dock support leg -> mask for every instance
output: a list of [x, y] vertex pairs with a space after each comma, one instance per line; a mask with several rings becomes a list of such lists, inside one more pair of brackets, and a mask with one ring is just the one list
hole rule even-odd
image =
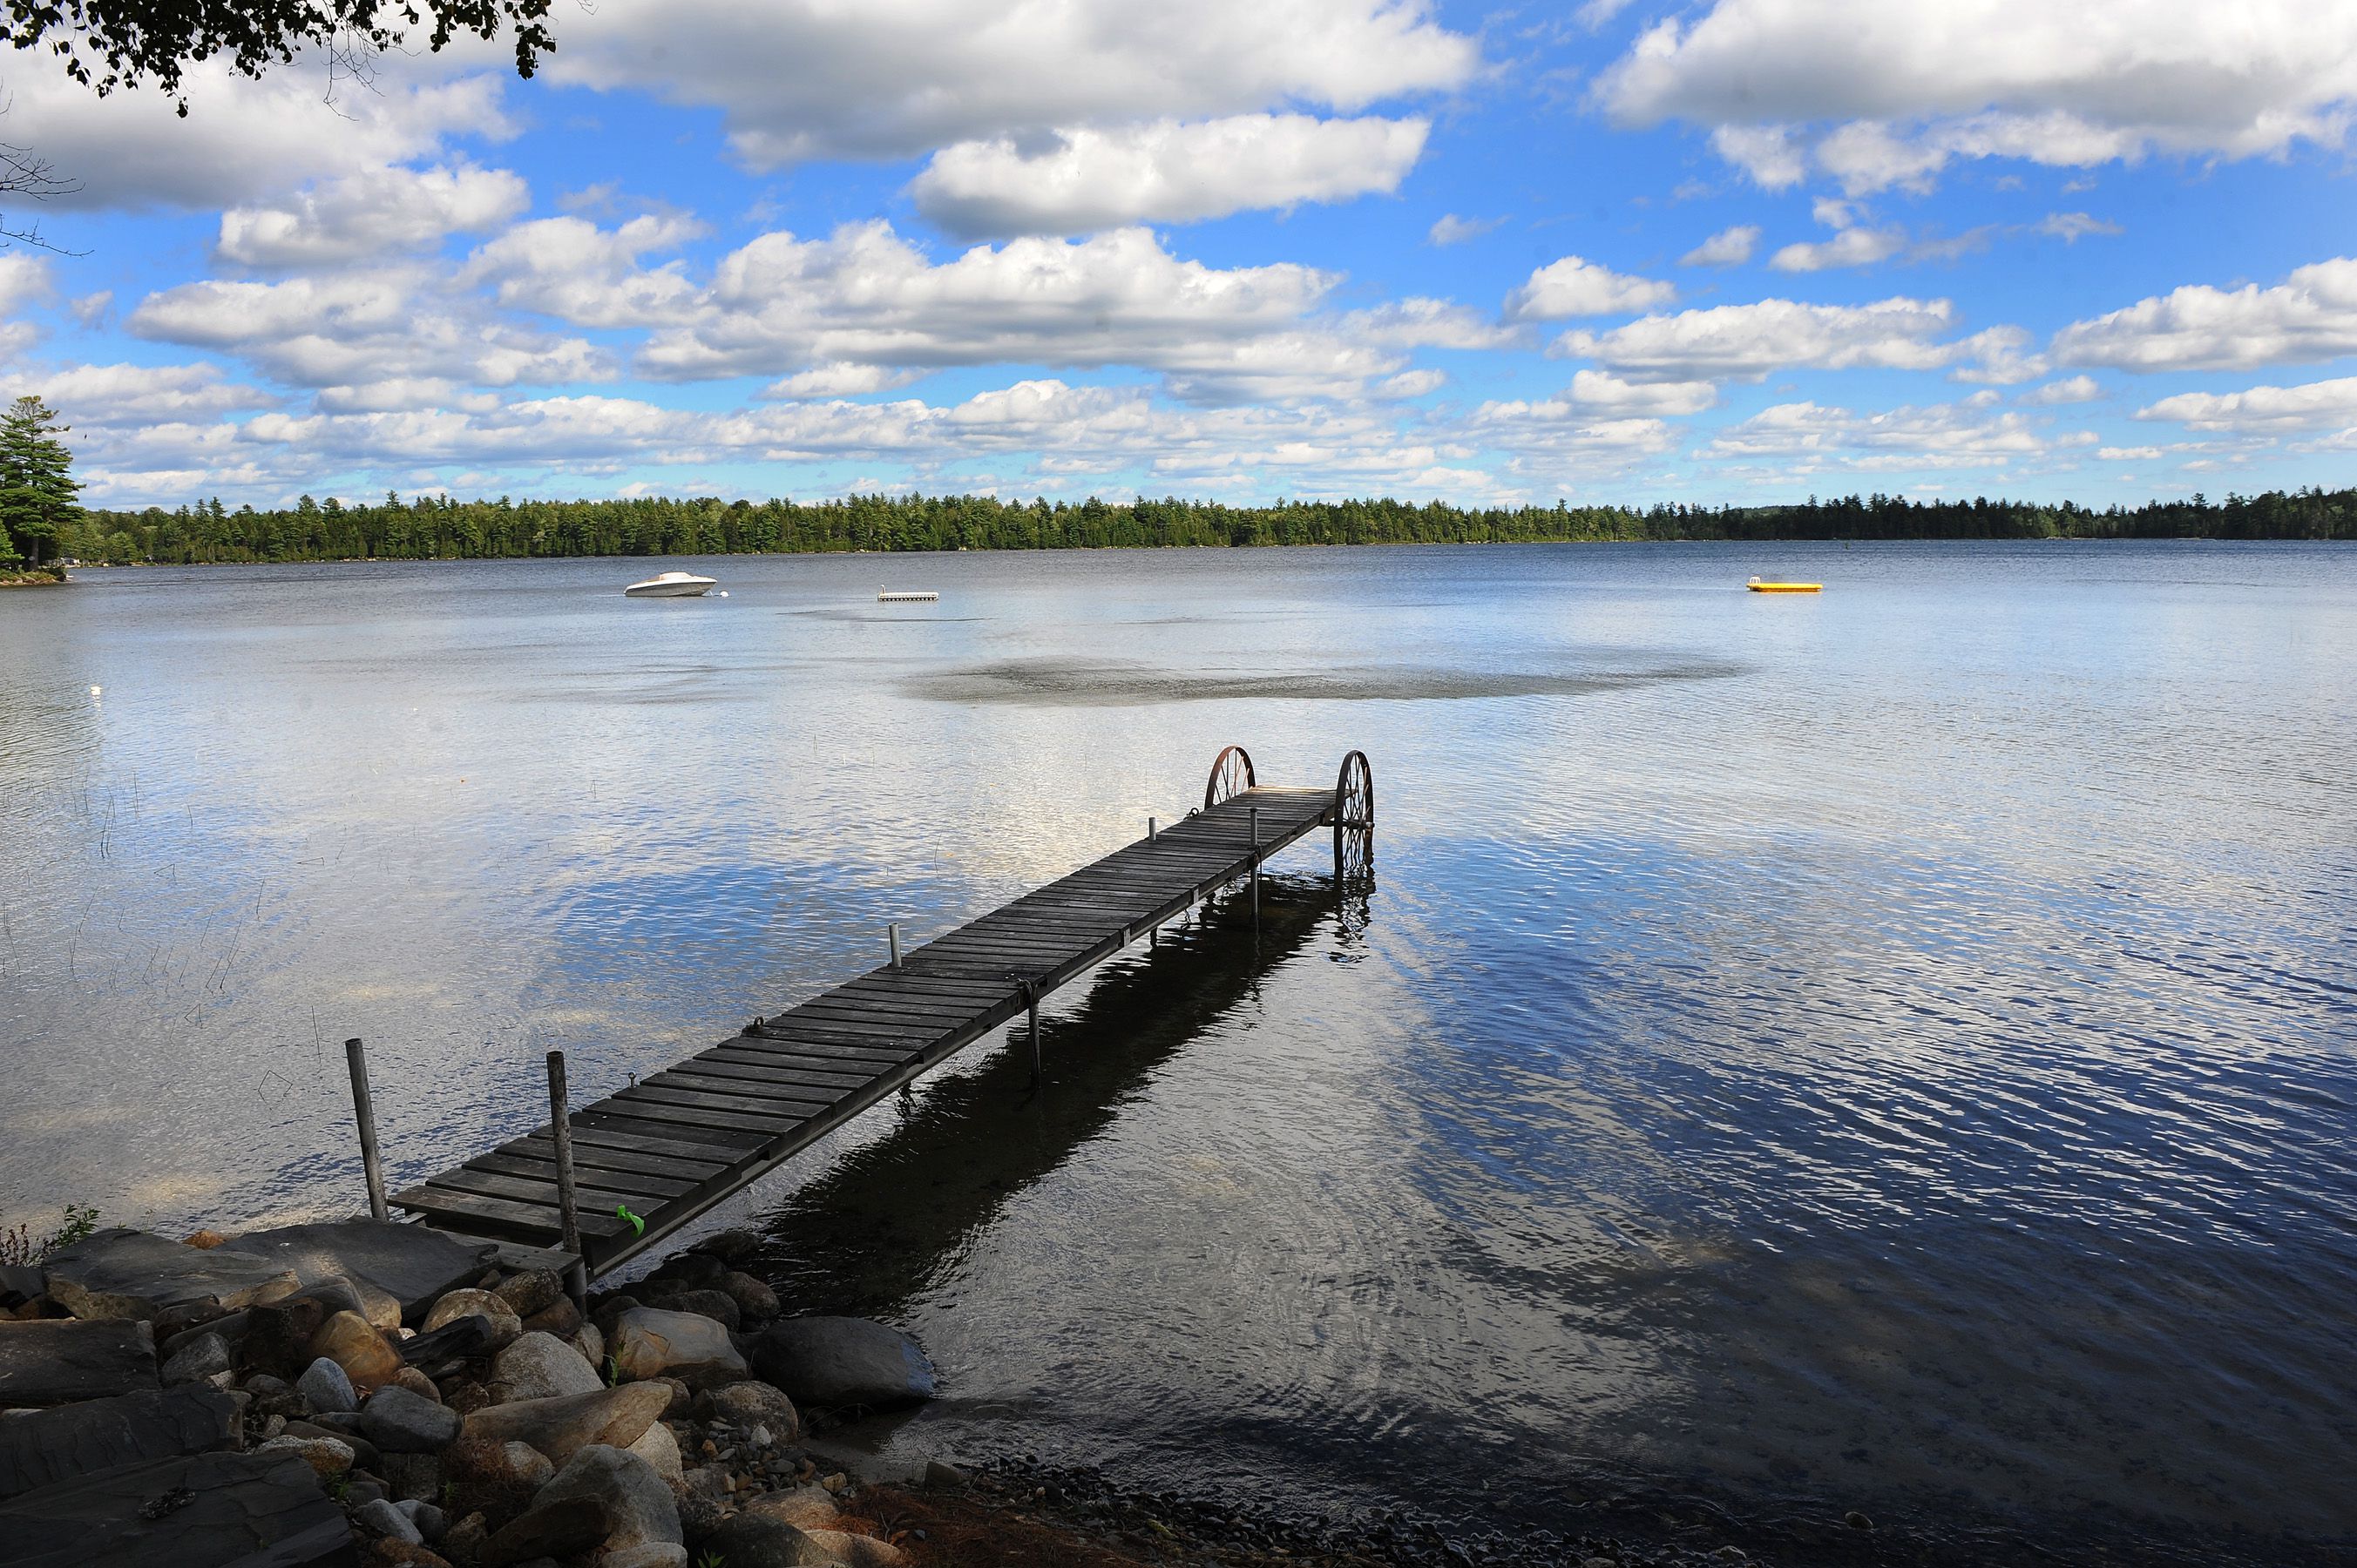
[[562, 1243], [565, 1251], [579, 1260], [582, 1251], [569, 1117], [569, 1100], [565, 1056], [561, 1050], [550, 1050], [546, 1058], [553, 1141], [554, 1147]]
[[381, 1222], [389, 1219], [389, 1208], [375, 1126], [362, 1039], [354, 1036], [345, 1042], [371, 1216]]
[[1032, 1087], [1037, 1090], [1043, 1082], [1043, 1067], [1039, 1015], [1038, 993], [1036, 986], [1028, 983], [1025, 987], [1029, 1043], [1032, 1060]]
[[1262, 841], [1259, 807], [1252, 807], [1250, 811], [1253, 852], [1251, 877], [1251, 898], [1252, 913], [1255, 932], [1258, 927], [1260, 900], [1261, 862], [1260, 849]]
[[890, 968], [898, 972], [903, 968], [899, 935], [900, 928], [898, 922], [888, 924], [888, 935], [890, 957]]

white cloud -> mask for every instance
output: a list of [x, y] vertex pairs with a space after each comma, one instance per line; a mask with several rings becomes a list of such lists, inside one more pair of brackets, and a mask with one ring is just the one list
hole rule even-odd
[[1427, 395], [1447, 383], [1448, 374], [1437, 370], [1427, 369], [1400, 372], [1379, 382], [1374, 390], [1376, 395], [1388, 400], [1407, 400]]
[[0, 316], [12, 315], [27, 305], [50, 298], [55, 292], [49, 263], [46, 258], [16, 252], [0, 253]]
[[907, 157], [953, 145], [1072, 127], [1121, 125], [1161, 118], [1193, 120], [1311, 105], [1349, 113], [1386, 99], [1450, 90], [1469, 81], [1481, 63], [1474, 41], [1436, 24], [1414, 0], [1208, 0], [1180, 8], [1121, 5], [1113, 0], [1027, 0], [988, 8], [928, 0], [877, 0], [856, 5], [806, 0], [748, 6], [727, 0], [678, 0], [663, 6], [604, 6], [566, 17], [563, 45], [544, 70], [556, 83], [647, 92], [675, 104], [718, 108], [736, 155], [759, 171], [820, 156]]
[[2136, 420], [2172, 421], [2199, 431], [2249, 435], [2273, 435], [2313, 430], [2357, 427], [2357, 378], [2344, 378], [2291, 386], [2255, 386], [2227, 393], [2189, 392], [2165, 398], [2136, 412]]
[[2101, 386], [2090, 376], [2080, 374], [2048, 383], [2020, 396], [2017, 401], [2025, 405], [2046, 406], [2079, 403], [2096, 400], [2103, 395]]
[[1879, 230], [1844, 228], [1832, 240], [1820, 242], [1797, 242], [1780, 248], [1770, 259], [1769, 265], [1774, 270], [1801, 273], [1871, 264], [1894, 255], [1906, 246], [1904, 230], [1894, 228]]
[[1717, 232], [1681, 258], [1681, 265], [1732, 266], [1749, 262], [1762, 232], [1757, 225], [1736, 225]]
[[1930, 464], [1941, 467], [2004, 467], [2019, 459], [2041, 456], [2048, 448], [2025, 415], [2013, 412], [1993, 414], [1977, 396], [1961, 403], [1919, 407], [1905, 406], [1866, 415], [1810, 402], [1775, 405], [1718, 432], [1708, 449], [1712, 456], [1742, 458], [1804, 456], [1832, 460], [1841, 467], [1868, 470], [1910, 468]]
[[2164, 455], [2161, 448], [2150, 446], [2126, 447], [2106, 446], [2099, 447], [2095, 455], [2098, 459], [2108, 461], [2149, 461], [2161, 458]]
[[1469, 330], [1453, 307], [1400, 301], [1388, 318], [1377, 312], [1357, 328], [1316, 316], [1340, 276], [1288, 263], [1222, 271], [1172, 255], [1148, 230], [1121, 229], [1077, 242], [1031, 238], [974, 248], [937, 265], [881, 221], [846, 225], [823, 241], [767, 234], [725, 257], [675, 325], [658, 331], [639, 358], [641, 372], [675, 380], [782, 373], [837, 363], [909, 368], [1001, 363], [1086, 367], [1129, 365], [1162, 371], [1172, 392], [1206, 402], [1345, 394], [1403, 368], [1398, 356], [1375, 339], [1434, 341]]
[[307, 180], [333, 178], [434, 156], [453, 135], [506, 138], [518, 129], [504, 110], [502, 78], [490, 73], [448, 80], [436, 73], [452, 63], [389, 60], [373, 91], [346, 89], [332, 105], [323, 102], [324, 63], [307, 57], [253, 81], [234, 77], [219, 62], [199, 62], [188, 71], [190, 114], [178, 119], [170, 101], [146, 91], [119, 91], [102, 99], [47, 68], [10, 79], [9, 134], [72, 176], [80, 188], [49, 203], [65, 209], [216, 208], [276, 200]]
[[2050, 212], [2034, 227], [2037, 232], [2061, 239], [2067, 243], [2075, 243], [2077, 239], [2090, 235], [2116, 235], [2124, 231], [2118, 224], [2096, 219], [2086, 212]]
[[2207, 285], [2188, 285], [2098, 317], [2072, 324], [2054, 335], [2050, 356], [2061, 362], [2147, 371], [2200, 369], [2235, 369], [2328, 360], [2357, 352], [2357, 258], [2338, 258], [2298, 268], [2281, 285], [2263, 289], [2253, 284], [2229, 292]]
[[273, 269], [384, 260], [387, 255], [432, 249], [451, 233], [486, 231], [515, 218], [530, 205], [526, 182], [510, 171], [461, 166], [424, 169], [385, 167], [346, 176], [268, 205], [235, 208], [222, 213], [216, 256], [233, 264]]
[[1757, 380], [1781, 370], [1868, 367], [1926, 370], [1950, 365], [1992, 347], [1984, 334], [1971, 339], [1940, 341], [1956, 324], [1953, 303], [1898, 296], [1862, 306], [1827, 306], [1777, 299], [1647, 317], [1604, 333], [1575, 330], [1557, 339], [1556, 352], [1588, 357], [1633, 382], [1730, 379]]
[[422, 269], [396, 267], [290, 279], [281, 283], [196, 282], [150, 295], [125, 323], [134, 336], [241, 355], [277, 380], [307, 387], [356, 389], [379, 381], [446, 381], [479, 385], [547, 384], [610, 378], [614, 370], [602, 351], [583, 340], [554, 338], [487, 317], [472, 301], [436, 296]]
[[813, 368], [780, 380], [764, 388], [761, 396], [768, 400], [792, 401], [841, 398], [896, 389], [920, 378], [922, 371], [892, 370], [879, 366], [838, 362]]
[[2107, 0], [2100, 5], [2056, 6], [2046, 0], [1889, 0], [1866, 7], [1843, 0], [1718, 0], [1696, 18], [1672, 17], [1649, 27], [1597, 83], [1596, 97], [1621, 123], [1646, 126], [1673, 119], [1711, 128], [1717, 150], [1771, 189], [1798, 182], [1804, 127], [1830, 127], [1813, 148], [1818, 164], [1853, 191], [1924, 185], [1953, 158], [2005, 157], [2072, 167], [2165, 153], [2238, 158], [2282, 152], [2299, 142], [2339, 146], [2357, 100], [2357, 10], [2337, 0], [2244, 0], [2233, 5], [2186, 5], [2179, 0]]
[[218, 367], [203, 363], [155, 367], [122, 364], [73, 366], [40, 372], [21, 369], [7, 374], [1, 402], [30, 391], [42, 396], [74, 427], [134, 425], [214, 417], [226, 413], [270, 406], [276, 401], [260, 390], [225, 381]]
[[576, 216], [535, 220], [515, 226], [474, 252], [458, 277], [462, 284], [491, 283], [499, 305], [557, 317], [582, 328], [603, 328], [674, 324], [689, 318], [699, 293], [677, 262], [650, 271], [640, 264], [642, 256], [674, 250], [705, 232], [701, 224], [678, 213], [640, 215], [609, 231]]
[[1448, 213], [1435, 221], [1427, 231], [1427, 240], [1432, 244], [1444, 247], [1468, 242], [1495, 231], [1506, 220], [1502, 218], [1482, 219], [1463, 218], [1454, 213]]
[[1670, 284], [1621, 274], [1572, 254], [1537, 269], [1505, 298], [1504, 312], [1510, 319], [1531, 320], [1626, 313], [1674, 301], [1676, 290]]
[[1806, 153], [1788, 130], [1781, 127], [1730, 124], [1718, 126], [1711, 136], [1713, 147], [1722, 157], [1744, 169], [1757, 185], [1767, 190], [1779, 191], [1799, 184], [1806, 176]]
[[1626, 414], [1678, 416], [1697, 413], [1716, 404], [1717, 389], [1707, 381], [1631, 382], [1605, 371], [1584, 369], [1575, 373], [1571, 385], [1563, 395], [1565, 400], [1584, 408], [1605, 410]]
[[1308, 115], [1262, 113], [1193, 123], [1167, 119], [1100, 130], [1083, 126], [1060, 129], [1040, 145], [1011, 136], [957, 144], [939, 150], [909, 188], [920, 214], [952, 233], [967, 237], [1087, 232], [1141, 221], [1186, 222], [1251, 209], [1335, 201], [1394, 190], [1422, 153], [1429, 123], [1420, 119], [1319, 119]]

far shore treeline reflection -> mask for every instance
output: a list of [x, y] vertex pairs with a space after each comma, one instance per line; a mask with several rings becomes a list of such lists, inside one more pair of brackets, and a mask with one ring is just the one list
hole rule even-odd
[[1767, 506], [1536, 507], [1479, 510], [1385, 499], [1285, 501], [1255, 508], [1178, 499], [1049, 503], [976, 496], [866, 495], [812, 502], [651, 498], [570, 501], [460, 500], [439, 495], [350, 506], [305, 496], [290, 510], [226, 509], [219, 499], [136, 512], [92, 510], [59, 532], [63, 553], [88, 562], [173, 564], [345, 560], [1204, 546], [1694, 540], [2083, 538], [2357, 539], [2357, 489], [2308, 489], [2211, 500], [2203, 496], [2104, 509], [1996, 499], [1918, 500], [1879, 494]]

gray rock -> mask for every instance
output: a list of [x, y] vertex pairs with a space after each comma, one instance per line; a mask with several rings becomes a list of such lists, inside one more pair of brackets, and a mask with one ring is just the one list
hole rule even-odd
[[593, 1393], [491, 1405], [465, 1417], [464, 1435], [497, 1443], [518, 1441], [527, 1444], [561, 1466], [584, 1446], [603, 1445], [623, 1448], [637, 1441], [663, 1412], [669, 1402], [672, 1391], [659, 1385], [628, 1384]]
[[748, 1380], [720, 1386], [698, 1395], [693, 1407], [695, 1414], [705, 1420], [719, 1419], [745, 1428], [765, 1424], [780, 1441], [791, 1443], [800, 1437], [801, 1424], [799, 1414], [790, 1398], [781, 1391], [765, 1382]]
[[160, 1379], [167, 1386], [203, 1381], [231, 1370], [231, 1358], [228, 1342], [218, 1334], [203, 1333], [184, 1344], [164, 1363]]
[[43, 1319], [0, 1322], [0, 1408], [51, 1405], [113, 1396], [158, 1386], [153, 1328], [145, 1322]]
[[936, 1395], [936, 1375], [928, 1357], [913, 1340], [878, 1323], [850, 1317], [790, 1318], [772, 1325], [753, 1342], [752, 1359], [761, 1378], [783, 1390], [798, 1403], [826, 1407], [887, 1407], [931, 1399]]
[[296, 1381], [296, 1391], [309, 1410], [317, 1413], [354, 1412], [359, 1408], [359, 1398], [349, 1376], [336, 1361], [325, 1356], [315, 1359]]
[[677, 1377], [695, 1388], [742, 1380], [750, 1370], [726, 1328], [716, 1321], [700, 1315], [639, 1306], [624, 1311], [615, 1321], [608, 1349], [622, 1380], [636, 1381], [663, 1376]]
[[43, 1263], [47, 1293], [80, 1319], [141, 1319], [176, 1326], [282, 1297], [300, 1287], [293, 1272], [260, 1259], [224, 1249], [202, 1250], [135, 1230], [104, 1230], [50, 1255]]
[[777, 1316], [780, 1310], [780, 1304], [774, 1291], [765, 1283], [748, 1274], [732, 1272], [726, 1278], [720, 1287], [735, 1301], [744, 1321], [765, 1321]]
[[596, 1559], [596, 1568], [688, 1568], [689, 1558], [684, 1546], [663, 1542], [648, 1542], [629, 1548], [605, 1552]]
[[44, 1287], [41, 1269], [33, 1265], [0, 1264], [0, 1310], [15, 1309], [43, 1294]]
[[421, 1499], [406, 1499], [396, 1505], [417, 1529], [427, 1542], [438, 1541], [447, 1530], [447, 1523], [444, 1510], [428, 1501]]
[[493, 1292], [521, 1318], [527, 1318], [565, 1300], [563, 1283], [553, 1271], [543, 1269], [526, 1269], [519, 1272], [501, 1283]]
[[458, 1412], [396, 1385], [386, 1385], [373, 1392], [360, 1412], [359, 1431], [383, 1453], [435, 1454], [458, 1438], [465, 1422]]
[[806, 1532], [807, 1539], [827, 1554], [830, 1561], [848, 1568], [899, 1568], [909, 1561], [904, 1553], [888, 1542], [869, 1537], [839, 1530], [818, 1530]]
[[660, 1421], [650, 1426], [640, 1437], [628, 1447], [628, 1451], [646, 1461], [668, 1484], [683, 1480], [683, 1460], [678, 1442], [669, 1427]]
[[231, 1450], [240, 1445], [236, 1397], [208, 1387], [191, 1386], [88, 1401], [0, 1420], [0, 1498], [6, 1498], [114, 1466], [179, 1455]]
[[782, 1520], [758, 1512], [739, 1511], [698, 1541], [698, 1549], [716, 1556], [730, 1568], [839, 1568], [835, 1559], [803, 1531]]
[[346, 1568], [354, 1560], [350, 1526], [307, 1466], [293, 1456], [217, 1453], [129, 1464], [0, 1501], [0, 1541], [5, 1541], [11, 1568]]
[[491, 1370], [490, 1386], [494, 1398], [501, 1402], [557, 1397], [592, 1392], [605, 1386], [603, 1378], [573, 1347], [546, 1333], [528, 1332], [496, 1355]]
[[315, 1299], [322, 1302], [332, 1311], [351, 1311], [382, 1332], [401, 1327], [402, 1316], [399, 1299], [371, 1283], [338, 1277], [326, 1278], [306, 1286], [285, 1300]]
[[735, 1228], [716, 1232], [696, 1242], [691, 1251], [715, 1257], [730, 1265], [740, 1266], [759, 1252], [764, 1243], [760, 1233], [747, 1229]]
[[396, 1300], [404, 1318], [413, 1318], [436, 1299], [479, 1274], [496, 1249], [466, 1243], [424, 1226], [367, 1219], [297, 1225], [249, 1233], [231, 1240], [223, 1249], [254, 1256], [294, 1271], [306, 1286], [337, 1276], [375, 1287]]
[[443, 1466], [436, 1455], [414, 1453], [386, 1453], [379, 1460], [391, 1496], [397, 1501], [439, 1501], [444, 1479]]
[[286, 1454], [300, 1458], [320, 1480], [331, 1479], [350, 1470], [356, 1462], [356, 1451], [350, 1444], [335, 1436], [289, 1434], [265, 1441], [255, 1449], [257, 1454]]
[[392, 1502], [382, 1498], [363, 1505], [351, 1512], [354, 1520], [376, 1535], [391, 1538], [411, 1545], [424, 1545], [424, 1535], [412, 1520]]
[[541, 1490], [527, 1511], [491, 1537], [482, 1554], [485, 1562], [495, 1566], [538, 1555], [564, 1556], [595, 1550], [607, 1556], [650, 1545], [682, 1546], [677, 1508], [669, 1487], [642, 1458], [608, 1445], [592, 1444], [581, 1448]]

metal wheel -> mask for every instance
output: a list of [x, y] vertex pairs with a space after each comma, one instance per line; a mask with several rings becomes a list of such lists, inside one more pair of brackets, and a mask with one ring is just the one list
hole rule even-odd
[[1354, 750], [1346, 756], [1340, 769], [1335, 792], [1334, 841], [1337, 876], [1341, 877], [1365, 875], [1372, 870], [1373, 857], [1374, 794], [1370, 764], [1362, 752]]
[[1254, 786], [1256, 782], [1253, 763], [1247, 752], [1241, 746], [1230, 746], [1220, 753], [1213, 765], [1204, 794], [1204, 808], [1208, 810]]

